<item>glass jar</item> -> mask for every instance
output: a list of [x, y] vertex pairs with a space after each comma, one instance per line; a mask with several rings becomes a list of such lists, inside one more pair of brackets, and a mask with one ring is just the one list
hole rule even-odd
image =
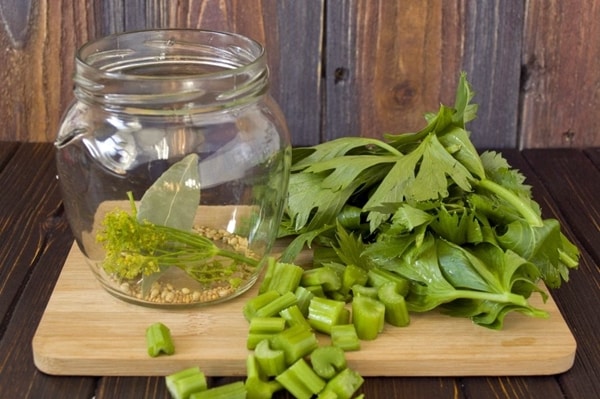
[[112, 294], [129, 302], [152, 306], [176, 307], [217, 303], [241, 294], [255, 283], [275, 240], [287, 192], [291, 154], [289, 136], [282, 112], [269, 94], [269, 77], [265, 51], [259, 43], [238, 34], [211, 31], [178, 29], [129, 32], [110, 36], [85, 44], [76, 55], [74, 102], [64, 115], [55, 144], [58, 173], [66, 214], [77, 244], [102, 286]]

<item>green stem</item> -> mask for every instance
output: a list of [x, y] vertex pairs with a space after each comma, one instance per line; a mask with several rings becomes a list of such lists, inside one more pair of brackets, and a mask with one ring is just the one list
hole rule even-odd
[[519, 212], [528, 223], [534, 227], [543, 227], [543, 221], [537, 213], [524, 201], [511, 191], [500, 185], [488, 179], [482, 179], [475, 183], [475, 185], [492, 192], [508, 202]]

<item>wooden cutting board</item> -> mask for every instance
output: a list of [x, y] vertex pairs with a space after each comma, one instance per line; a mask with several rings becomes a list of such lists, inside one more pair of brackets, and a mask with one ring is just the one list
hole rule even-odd
[[[245, 376], [246, 342], [248, 324], [242, 315], [241, 309], [246, 300], [256, 295], [258, 284], [245, 294], [231, 301], [209, 307], [169, 311], [142, 307], [123, 302], [104, 291], [93, 276], [80, 251], [74, 246], [67, 259], [32, 342], [34, 362], [41, 372], [58, 375], [133, 376], [163, 376], [189, 366], [198, 366], [209, 376]], [[534, 305], [549, 312], [549, 319], [535, 319], [516, 313], [508, 314], [503, 331], [494, 331], [475, 325], [467, 319], [458, 319], [432, 312], [412, 315], [410, 327], [398, 328], [387, 326], [377, 340], [362, 343], [361, 351], [347, 353], [349, 365], [364, 376], [414, 376], [547, 375], [569, 370], [574, 361], [576, 342], [552, 298], [543, 303], [537, 294], [531, 301]], [[177, 352], [171, 356], [149, 357], [146, 351], [145, 330], [151, 323], [163, 321], [171, 330]]]

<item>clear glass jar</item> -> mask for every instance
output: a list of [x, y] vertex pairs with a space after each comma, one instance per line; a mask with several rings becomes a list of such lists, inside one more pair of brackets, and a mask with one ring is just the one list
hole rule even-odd
[[77, 52], [74, 92], [76, 99], [64, 115], [55, 144], [58, 173], [66, 214], [76, 241], [95, 275], [106, 290], [124, 300], [143, 305], [174, 307], [216, 303], [239, 295], [254, 284], [275, 240], [287, 191], [291, 153], [288, 131], [281, 111], [269, 94], [269, 76], [264, 47], [247, 37], [230, 33], [196, 30], [152, 30], [116, 34], [86, 44]]

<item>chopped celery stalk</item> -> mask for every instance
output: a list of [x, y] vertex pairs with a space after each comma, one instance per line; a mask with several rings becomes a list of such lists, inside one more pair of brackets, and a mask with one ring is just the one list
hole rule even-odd
[[317, 396], [317, 399], [338, 399], [338, 397], [336, 393], [332, 391], [324, 389], [324, 390], [320, 392]]
[[281, 319], [283, 319], [289, 328], [290, 327], [295, 325], [299, 325], [309, 330], [312, 328], [309, 323], [304, 316], [297, 305], [293, 305], [285, 309], [280, 312]]
[[373, 298], [377, 298], [377, 293], [378, 289], [376, 287], [357, 285], [359, 284], [352, 286], [352, 293], [354, 297], [360, 296], [364, 296]]
[[283, 350], [285, 355], [286, 365], [289, 366], [299, 359], [307, 355], [317, 348], [319, 344], [316, 336], [313, 332], [302, 327], [303, 326], [295, 325], [275, 335], [270, 339], [271, 347], [272, 349]]
[[368, 297], [361, 296], [357, 297], [354, 297], [352, 303], [352, 320], [358, 336], [362, 340], [374, 340], [383, 329], [385, 318], [385, 306], [380, 301]]
[[350, 368], [346, 368], [330, 380], [327, 383], [323, 391], [319, 394], [319, 398], [326, 397], [325, 395], [330, 391], [335, 393], [337, 399], [350, 399], [355, 392], [362, 386], [364, 380], [360, 374]]
[[295, 294], [297, 298], [297, 305], [304, 317], [307, 317], [309, 304], [312, 299], [315, 295], [308, 289], [302, 286], [300, 286], [295, 290]]
[[251, 318], [246, 348], [251, 350], [255, 348], [258, 343], [264, 339], [268, 339], [274, 335], [284, 330], [286, 325], [286, 321], [279, 317], [255, 317]]
[[345, 324], [343, 325], [336, 325], [332, 326], [330, 335], [331, 339], [332, 345], [339, 347], [345, 351], [355, 351], [360, 350], [361, 345], [360, 340], [357, 335], [356, 330], [353, 324]]
[[345, 266], [342, 278], [342, 285], [341, 292], [344, 294], [349, 294], [353, 286], [357, 284], [363, 286], [367, 284], [368, 278], [368, 274], [366, 270], [360, 267], [353, 264]]
[[399, 288], [397, 283], [389, 281], [380, 286], [378, 290], [378, 297], [385, 307], [385, 321], [394, 326], [401, 327], [409, 325], [410, 319], [405, 299], [402, 295], [399, 294]]
[[251, 354], [247, 356], [246, 363], [247, 373], [245, 384], [247, 392], [247, 399], [271, 399], [274, 393], [284, 388], [278, 381], [269, 379], [261, 374], [255, 355]]
[[249, 328], [249, 332], [251, 333], [274, 334], [283, 331], [285, 328], [285, 320], [279, 317], [254, 317], [250, 322]]
[[277, 333], [249, 333], [247, 338], [246, 345], [247, 349], [252, 350], [254, 350], [258, 344], [260, 342], [266, 339], [269, 339], [275, 335]]
[[192, 393], [208, 389], [207, 388], [207, 382], [204, 374], [197, 366], [184, 369], [166, 376], [165, 380], [167, 388], [173, 399], [188, 399]]
[[255, 317], [271, 317], [279, 314], [279, 312], [290, 306], [291, 306], [297, 303], [297, 299], [293, 292], [286, 292], [285, 294], [281, 295], [276, 299], [260, 308], [255, 312]]
[[247, 395], [247, 392], [243, 381], [238, 381], [215, 387], [202, 391], [191, 394], [189, 398], [192, 399], [245, 399]]
[[282, 384], [285, 389], [298, 399], [309, 399], [321, 391], [327, 383], [317, 375], [304, 359], [299, 359], [282, 373], [276, 377], [276, 380]]
[[149, 326], [146, 330], [147, 353], [152, 357], [157, 357], [161, 353], [169, 355], [174, 354], [174, 347], [169, 328], [165, 325], [159, 322], [157, 322]]
[[256, 316], [257, 311], [261, 308], [265, 306], [281, 296], [277, 291], [268, 291], [258, 295], [248, 300], [245, 304], [242, 311], [245, 318], [249, 321]]
[[331, 326], [341, 324], [345, 324], [349, 323], [350, 315], [349, 311], [345, 307], [345, 302], [326, 298], [314, 297], [309, 306], [309, 311], [308, 320], [310, 325], [318, 331], [322, 332], [329, 335], [331, 331]]
[[263, 340], [257, 344], [255, 351], [255, 357], [262, 372], [265, 376], [270, 377], [278, 375], [286, 369], [285, 355], [283, 351], [271, 349], [269, 345], [269, 340]]
[[322, 378], [326, 380], [330, 380], [338, 373], [346, 368], [347, 364], [344, 351], [342, 348], [330, 345], [328, 346], [321, 346], [313, 351], [310, 355], [310, 359], [313, 370]]
[[325, 291], [324, 291], [322, 286], [320, 285], [316, 285], [312, 286], [304, 286], [307, 290], [313, 294], [313, 296], [318, 297], [325, 298], [326, 296]]
[[300, 284], [305, 287], [312, 286], [321, 286], [324, 292], [332, 291], [336, 291], [340, 289], [342, 285], [341, 279], [337, 272], [333, 268], [326, 266], [310, 269], [304, 271]]
[[258, 294], [262, 294], [270, 290], [269, 287], [278, 262], [274, 257], [268, 257], [264, 275], [263, 279], [259, 287]]
[[368, 271], [368, 283], [370, 286], [377, 287], [389, 282], [395, 282], [398, 287], [398, 293], [405, 297], [408, 293], [410, 286], [408, 280], [399, 275], [388, 270], [383, 269], [379, 268], [373, 268]]
[[302, 267], [289, 263], [282, 263], [269, 260], [267, 271], [259, 289], [259, 293], [273, 290], [282, 295], [288, 292], [294, 292], [299, 285], [304, 271]]

